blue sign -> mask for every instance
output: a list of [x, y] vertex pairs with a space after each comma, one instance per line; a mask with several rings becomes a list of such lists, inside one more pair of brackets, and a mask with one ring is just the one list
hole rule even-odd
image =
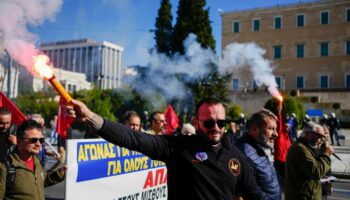
[[[129, 150], [104, 141], [99, 141], [97, 142], [81, 142], [77, 143], [77, 157], [78, 169], [77, 182], [85, 181], [95, 179], [118, 175], [140, 171], [154, 168], [164, 166], [163, 162], [152, 160], [146, 156], [138, 152]], [[93, 171], [90, 169], [94, 169]]]
[[322, 116], [323, 114], [323, 110], [321, 109], [309, 109], [306, 111], [306, 115], [307, 114], [310, 116]]

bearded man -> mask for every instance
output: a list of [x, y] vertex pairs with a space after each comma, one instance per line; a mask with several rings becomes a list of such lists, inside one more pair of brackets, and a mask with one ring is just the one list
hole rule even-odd
[[281, 200], [281, 191], [275, 169], [272, 164], [265, 152], [263, 148], [271, 147], [274, 139], [278, 136], [277, 129], [277, 117], [270, 111], [266, 109], [262, 109], [262, 110], [258, 112], [253, 114], [248, 124], [248, 132], [246, 133], [238, 140], [237, 145], [240, 150], [246, 155], [251, 166], [255, 172], [255, 178], [257, 183], [260, 188], [266, 195], [267, 199], [276, 200]]

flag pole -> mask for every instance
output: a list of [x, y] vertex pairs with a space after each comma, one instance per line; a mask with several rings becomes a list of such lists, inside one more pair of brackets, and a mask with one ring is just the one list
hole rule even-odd
[[45, 138], [45, 143], [51, 148], [56, 155], [58, 159], [60, 156], [60, 155], [57, 151], [50, 143], [51, 142], [48, 142]]

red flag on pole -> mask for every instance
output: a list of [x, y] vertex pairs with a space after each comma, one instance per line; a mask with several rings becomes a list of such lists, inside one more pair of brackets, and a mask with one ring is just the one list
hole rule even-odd
[[167, 133], [170, 134], [172, 134], [177, 127], [179, 127], [179, 121], [180, 121], [177, 116], [174, 110], [170, 104], [168, 104], [168, 106], [165, 111], [164, 114], [166, 122]]
[[67, 130], [71, 125], [74, 121], [74, 118], [67, 116], [63, 109], [65, 109], [63, 105], [64, 105], [65, 101], [64, 99], [60, 98], [59, 104], [58, 115], [57, 121], [56, 130], [58, 134], [61, 138], [66, 139], [67, 135]]
[[24, 120], [28, 119], [26, 117], [17, 107], [3, 92], [0, 92], [0, 107], [3, 107], [7, 109], [11, 112], [11, 118], [12, 116], [11, 123], [18, 125], [16, 126], [19, 126]]

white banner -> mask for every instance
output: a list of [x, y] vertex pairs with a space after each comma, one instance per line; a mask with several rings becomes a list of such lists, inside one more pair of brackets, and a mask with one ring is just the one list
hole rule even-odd
[[79, 199], [90, 200], [155, 200], [167, 199], [167, 170], [163, 162], [152, 160], [140, 153], [123, 148], [107, 142], [102, 139], [82, 139], [80, 140], [67, 140], [67, 163], [68, 167], [66, 179], [66, 200], [73, 200]]

